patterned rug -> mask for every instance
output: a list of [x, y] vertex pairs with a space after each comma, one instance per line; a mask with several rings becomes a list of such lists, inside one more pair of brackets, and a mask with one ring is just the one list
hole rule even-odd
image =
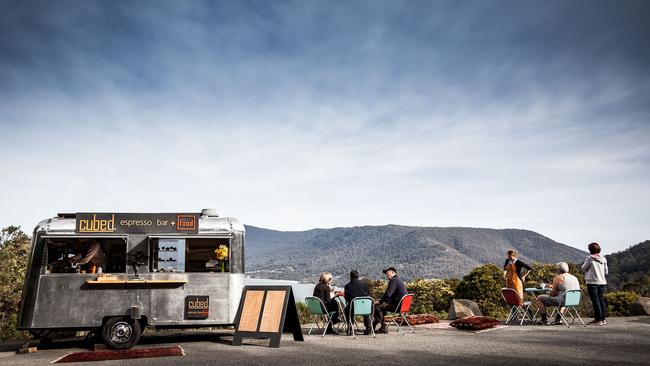
[[184, 356], [185, 354], [183, 350], [179, 345], [174, 347], [152, 348], [141, 348], [124, 350], [76, 352], [68, 354], [53, 361], [50, 363], [90, 362], [92, 361], [115, 360], [122, 359], [145, 358], [175, 356]]

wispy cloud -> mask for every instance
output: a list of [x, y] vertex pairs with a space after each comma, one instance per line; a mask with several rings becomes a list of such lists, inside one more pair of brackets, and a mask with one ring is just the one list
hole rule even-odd
[[284, 229], [393, 223], [417, 225], [511, 227], [530, 228], [577, 247], [595, 239], [619, 249], [646, 238], [650, 197], [649, 178], [650, 54], [644, 44], [649, 28], [642, 15], [647, 3], [545, 2], [360, 2], [333, 4], [318, 2], [101, 2], [79, 1], [48, 3], [3, 1], [0, 13], [0, 153], [6, 158], [0, 186], [0, 224], [31, 224], [60, 210], [176, 211], [212, 206], [252, 224]]

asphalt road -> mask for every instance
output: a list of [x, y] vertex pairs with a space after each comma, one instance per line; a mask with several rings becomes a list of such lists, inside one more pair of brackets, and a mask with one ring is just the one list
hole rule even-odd
[[[599, 365], [603, 364], [626, 365], [650, 365], [650, 317], [611, 318], [608, 325], [603, 327], [591, 326], [583, 327], [516, 325], [479, 333], [417, 327], [416, 334], [401, 335], [393, 330], [389, 335], [359, 336], [355, 340], [347, 336], [329, 335], [323, 338], [317, 335], [305, 336], [305, 342], [295, 342], [290, 334], [284, 335], [280, 349], [266, 347], [269, 341], [259, 340], [246, 340], [243, 347], [230, 346], [232, 335], [228, 333], [177, 333], [163, 336], [159, 335], [144, 337], [138, 347], [150, 347], [180, 345], [185, 350], [186, 356], [94, 362], [95, 365], [218, 365], [310, 365], [317, 363], [340, 365], [462, 365]], [[68, 341], [56, 344], [48, 349], [40, 348], [37, 353], [20, 355], [10, 352], [0, 352], [0, 365], [48, 365], [52, 360], [71, 352], [84, 351], [81, 343]]]

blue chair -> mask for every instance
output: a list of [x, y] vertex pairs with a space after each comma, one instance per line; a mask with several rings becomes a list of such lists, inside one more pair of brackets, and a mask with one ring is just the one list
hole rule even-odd
[[[333, 319], [337, 312], [328, 312], [327, 308], [320, 298], [314, 297], [306, 297], [305, 301], [308, 307], [313, 318], [313, 322], [309, 330], [308, 335], [310, 335], [315, 324], [318, 328], [320, 332], [321, 330], [323, 338], [328, 328]], [[319, 324], [319, 320], [323, 322], [323, 327]]]
[[[581, 290], [569, 290], [565, 292], [564, 304], [563, 305], [566, 309], [566, 313], [572, 316], [572, 326], [575, 322], [575, 319], [578, 318], [584, 327], [586, 325], [578, 313], [577, 308], [580, 304], [581, 296]], [[562, 312], [560, 312], [558, 307], [558, 312], [565, 323], [570, 328], [568, 321]], [[570, 312], [573, 311], [573, 314]]]
[[[355, 330], [355, 316], [372, 316], [374, 311], [374, 302], [373, 298], [369, 297], [355, 297], [351, 302], [349, 310], [348, 319], [348, 325], [351, 329], [353, 337], [356, 339]], [[372, 336], [376, 338], [373, 328], [371, 326], [371, 330]]]

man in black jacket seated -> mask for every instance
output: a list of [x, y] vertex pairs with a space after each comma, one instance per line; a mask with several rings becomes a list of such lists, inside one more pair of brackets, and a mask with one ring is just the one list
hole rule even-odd
[[[353, 299], [357, 297], [370, 296], [368, 285], [364, 282], [359, 279], [359, 274], [357, 270], [352, 270], [350, 273], [350, 282], [344, 286], [344, 295], [346, 300], [348, 304], [345, 309], [345, 314], [347, 318], [350, 313], [350, 307]], [[370, 316], [363, 316], [365, 329], [364, 334], [367, 335], [371, 333], [371, 329], [372, 325]], [[348, 318], [348, 334], [352, 334], [351, 333], [352, 322]]]
[[407, 290], [403, 281], [398, 278], [396, 270], [393, 266], [383, 270], [383, 272], [389, 280], [388, 286], [386, 291], [380, 300], [377, 300], [375, 306], [373, 327], [381, 323], [381, 328], [375, 332], [378, 333], [387, 333], [387, 326], [384, 321], [384, 317], [387, 312], [392, 312], [396, 311], [399, 302], [403, 296], [407, 294]]

